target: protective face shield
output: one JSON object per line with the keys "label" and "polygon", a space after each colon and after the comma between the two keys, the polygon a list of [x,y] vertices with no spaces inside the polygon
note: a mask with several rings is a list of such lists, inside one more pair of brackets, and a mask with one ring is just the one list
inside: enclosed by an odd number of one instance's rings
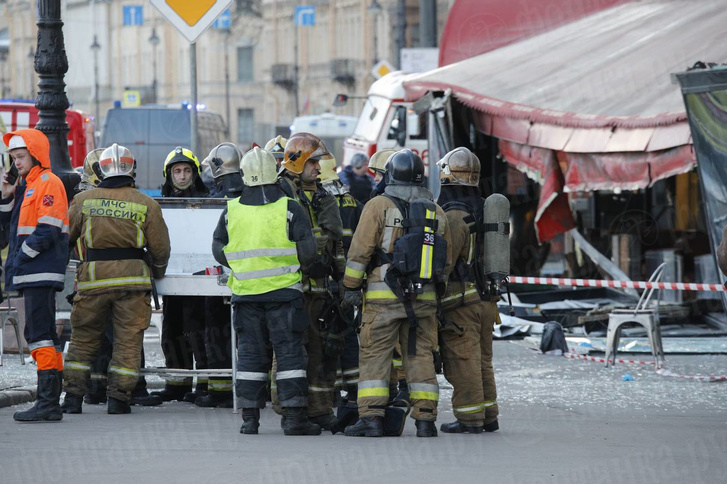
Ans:
{"label": "protective face shield", "polygon": [[81,180],[77,188],[80,191],[82,191],[97,187],[104,178],[100,169],[99,160],[104,150],[103,148],[98,148],[88,153],[84,160],[81,175]]}
{"label": "protective face shield", "polygon": [[321,139],[311,134],[302,132],[294,134],[288,141],[286,145],[284,158],[280,166],[292,173],[300,175],[302,173],[306,162],[310,159],[316,158],[320,161],[333,157]]}
{"label": "protective face shield", "polygon": [[335,158],[331,156],[330,158],[326,158],[319,161],[320,167],[320,171],[319,180],[323,183],[334,181],[338,181],[339,177],[335,167],[337,163]]}
{"label": "protective face shield", "polygon": [[264,185],[275,184],[277,177],[277,164],[273,155],[269,152],[256,147],[244,154],[241,164],[243,181],[245,185],[250,187]]}
{"label": "protective face shield", "polygon": [[197,158],[191,150],[178,146],[168,154],[163,167],[163,173],[165,178],[171,173],[170,168],[177,163],[187,163],[193,166],[193,170],[198,174],[200,173],[200,165]]}
{"label": "protective face shield", "polygon": [[203,163],[209,166],[213,178],[217,179],[223,176],[239,172],[241,168],[241,163],[242,155],[236,145],[230,142],[224,142],[212,149]]}
{"label": "protective face shield", "polygon": [[119,176],[135,176],[135,169],[136,163],[130,151],[125,147],[115,143],[110,147],[104,149],[99,158],[99,166],[102,179]]}
{"label": "protective face shield", "polygon": [[284,157],[284,153],[288,140],[279,135],[272,139],[267,142],[264,149],[272,154],[279,163]]}
{"label": "protective face shield", "polygon": [[440,160],[436,163],[439,168],[439,176],[441,184],[469,186],[478,186],[480,171],[480,162],[477,156],[464,146],[453,150],[448,153]]}
{"label": "protective face shield", "polygon": [[386,171],[386,164],[390,156],[398,151],[394,149],[382,149],[374,154],[369,161],[369,169],[377,173],[384,174]]}
{"label": "protective face shield", "polygon": [[397,185],[411,185],[422,186],[424,175],[424,165],[420,157],[408,149],[403,149],[390,156],[386,166],[386,184],[390,186]]}

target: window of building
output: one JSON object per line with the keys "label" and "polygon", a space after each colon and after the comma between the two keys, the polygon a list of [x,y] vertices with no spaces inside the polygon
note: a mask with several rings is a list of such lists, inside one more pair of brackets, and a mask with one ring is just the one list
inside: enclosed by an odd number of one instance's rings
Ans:
{"label": "window of building", "polygon": [[244,108],[246,109],[238,109],[237,115],[238,127],[237,125],[238,131],[237,135],[238,143],[244,146],[251,144],[254,139],[254,109]]}
{"label": "window of building", "polygon": [[246,46],[244,47],[237,47],[237,80],[241,82],[253,82],[253,46]]}

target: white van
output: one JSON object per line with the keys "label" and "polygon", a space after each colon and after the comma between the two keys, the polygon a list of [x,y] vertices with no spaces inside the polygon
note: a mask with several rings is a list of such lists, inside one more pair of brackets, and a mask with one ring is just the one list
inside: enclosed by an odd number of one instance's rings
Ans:
{"label": "white van", "polygon": [[296,117],[290,127],[291,135],[300,132],[307,132],[313,134],[323,140],[326,145],[333,153],[337,160],[341,160],[343,153],[343,143],[353,132],[359,118],[352,116],[335,115],[331,113],[324,113],[320,115],[313,115]]}
{"label": "white van", "polygon": [[[376,151],[387,148],[408,148],[420,155],[428,168],[427,114],[417,115],[412,108],[413,103],[405,101],[404,82],[421,74],[407,74],[401,71],[396,71],[388,74],[372,84],[368,92],[367,99],[353,133],[343,144],[343,166],[347,165],[354,154],[361,153],[370,158]],[[339,95],[337,99],[339,105],[347,99],[345,95]]]}

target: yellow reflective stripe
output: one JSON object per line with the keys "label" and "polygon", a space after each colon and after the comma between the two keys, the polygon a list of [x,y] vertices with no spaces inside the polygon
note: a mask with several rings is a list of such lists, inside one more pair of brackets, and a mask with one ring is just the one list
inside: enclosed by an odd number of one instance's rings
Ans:
{"label": "yellow reflective stripe", "polygon": [[483,411],[484,411],[485,406],[484,402],[482,403],[469,406],[457,407],[453,407],[453,411],[456,413],[467,414],[477,413]]}
{"label": "yellow reflective stripe", "polygon": [[[413,400],[421,399],[422,400],[429,400],[438,401],[439,397],[439,393],[420,391],[410,391],[410,398]],[[359,390],[359,397],[361,393]]]}
{"label": "yellow reflective stripe", "polygon": [[94,261],[89,263],[89,275],[90,281],[95,281],[96,279],[95,272],[96,266],[96,262]]}
{"label": "yellow reflective stripe", "polygon": [[83,260],[83,247],[81,242],[81,238],[79,237],[76,241],[76,247],[77,253],[82,262]]}
{"label": "yellow reflective stripe", "polygon": [[398,368],[399,367],[403,366],[403,361],[400,359],[393,359],[392,362],[394,367]]}
{"label": "yellow reflective stripe", "polygon": [[484,403],[484,407],[491,407],[495,405],[497,405],[497,401],[485,401]]}
{"label": "yellow reflective stripe", "polygon": [[93,245],[92,237],[91,232],[91,219],[86,219],[85,229],[85,233],[86,247],[89,248],[94,248]]}
{"label": "yellow reflective stripe", "polygon": [[345,277],[349,277],[355,279],[362,279],[364,275],[365,272],[362,270],[357,270],[352,268],[348,266],[347,265],[344,274]]}
{"label": "yellow reflective stripe", "polygon": [[103,279],[94,281],[82,282],[78,282],[78,290],[82,289],[98,287],[102,287],[118,285],[141,285],[150,284],[150,278],[128,277],[122,277],[124,278]]}
{"label": "yellow reflective stripe", "polygon": [[137,377],[139,376],[139,372],[135,371],[132,369],[123,367],[113,366],[109,366],[109,367],[108,371],[111,372],[123,375],[129,376],[133,376]]}
{"label": "yellow reflective stripe", "polygon": [[475,235],[473,232],[470,236],[469,251],[468,250],[467,264],[470,265],[474,257],[475,241]]}
{"label": "yellow reflective stripe", "polygon": [[142,222],[140,221],[136,221],[137,235],[137,248],[143,248],[145,245],[144,234],[142,228]]}
{"label": "yellow reflective stripe", "polygon": [[[381,396],[388,397],[389,395],[389,391],[388,387],[384,388],[367,388],[363,389],[359,388],[358,393],[358,398],[369,397],[377,397]],[[360,386],[360,381],[359,384]]]}
{"label": "yellow reflective stripe", "polygon": [[89,364],[81,363],[83,362],[73,361],[68,361],[64,362],[64,369],[70,369],[84,371],[90,371],[91,367]]}
{"label": "yellow reflective stripe", "polygon": [[109,199],[90,199],[84,201],[82,207],[82,214],[88,217],[106,217],[130,220],[138,222],[144,222],[147,214],[147,206],[133,202]]}
{"label": "yellow reflective stripe", "polygon": [[329,387],[322,387],[314,386],[309,384],[308,389],[311,392],[329,392],[333,391],[333,388]]}
{"label": "yellow reflective stripe", "polygon": [[[399,300],[392,291],[376,290],[378,291],[366,291],[365,296],[365,300],[376,299],[382,299]],[[437,296],[433,293],[426,292],[417,296],[417,301],[435,301]]]}
{"label": "yellow reflective stripe", "polygon": [[[420,279],[431,279],[432,275],[432,264],[434,241],[433,229],[425,225],[424,230],[425,232],[422,249],[420,267]],[[426,220],[435,220],[435,212],[426,209]]]}
{"label": "yellow reflective stripe", "polygon": [[[452,300],[459,299],[463,297],[463,293],[459,292],[451,295],[442,299],[441,302],[444,303]],[[473,289],[465,290],[464,295],[466,297],[471,295],[478,294],[478,292],[476,288]]]}

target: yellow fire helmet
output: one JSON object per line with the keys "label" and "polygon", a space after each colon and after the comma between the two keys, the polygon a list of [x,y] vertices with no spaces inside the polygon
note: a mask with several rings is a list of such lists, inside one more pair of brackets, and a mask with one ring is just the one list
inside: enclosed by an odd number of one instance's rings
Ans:
{"label": "yellow fire helmet", "polygon": [[284,156],[281,166],[290,172],[296,174],[302,174],[305,164],[309,159],[316,159],[320,161],[324,159],[333,157],[323,142],[317,137],[309,133],[301,132],[293,135],[288,141],[286,145]]}
{"label": "yellow fire helmet", "polygon": [[279,135],[274,138],[268,141],[265,146],[264,149],[272,154],[276,160],[282,160],[284,157],[284,153],[286,145],[288,140],[282,136]]}
{"label": "yellow fire helmet", "polygon": [[477,156],[465,147],[459,147],[449,152],[440,160],[436,163],[439,168],[439,177],[442,184],[470,186],[477,186],[479,182],[481,164]]}
{"label": "yellow fire helmet", "polygon": [[370,159],[369,162],[369,169],[377,173],[385,174],[386,170],[386,163],[391,155],[397,152],[397,150],[388,148],[377,151]]}
{"label": "yellow fire helmet", "polygon": [[200,172],[200,164],[197,158],[191,150],[178,146],[169,153],[164,163],[163,172],[164,177],[166,178],[168,173],[168,168],[177,163],[184,162],[192,165],[196,168],[198,175]]}
{"label": "yellow fire helmet", "polygon": [[323,183],[339,180],[339,176],[336,170],[337,161],[332,155],[331,157],[320,160],[320,171],[319,180]]}

